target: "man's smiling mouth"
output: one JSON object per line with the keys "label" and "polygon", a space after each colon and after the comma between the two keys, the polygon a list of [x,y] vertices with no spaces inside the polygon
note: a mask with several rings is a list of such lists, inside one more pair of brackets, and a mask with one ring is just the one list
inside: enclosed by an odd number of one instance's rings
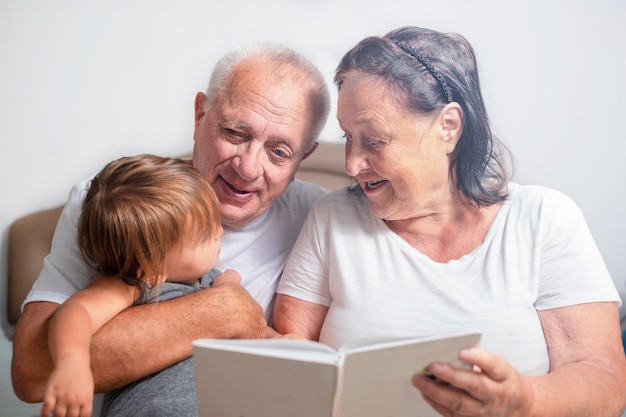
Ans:
{"label": "man's smiling mouth", "polygon": [[222,177],[220,177],[221,182],[226,189],[232,193],[239,195],[245,196],[251,194],[255,191],[250,191],[237,188],[227,181]]}

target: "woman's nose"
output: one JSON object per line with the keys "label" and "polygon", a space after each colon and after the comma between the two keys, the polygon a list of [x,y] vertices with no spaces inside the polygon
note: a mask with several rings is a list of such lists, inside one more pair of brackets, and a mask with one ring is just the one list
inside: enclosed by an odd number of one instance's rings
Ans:
{"label": "woman's nose", "polygon": [[365,153],[359,145],[353,142],[349,144],[346,144],[345,153],[345,170],[348,175],[354,177],[358,175],[362,171],[369,168],[369,162]]}

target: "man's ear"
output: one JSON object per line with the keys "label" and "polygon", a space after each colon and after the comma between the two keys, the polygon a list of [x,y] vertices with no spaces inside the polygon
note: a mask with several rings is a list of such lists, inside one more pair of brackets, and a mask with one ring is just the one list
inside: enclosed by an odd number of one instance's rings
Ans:
{"label": "man's ear", "polygon": [[463,111],[459,104],[455,102],[451,102],[444,107],[440,113],[440,118],[439,120],[443,135],[442,139],[447,144],[448,150],[448,154],[452,152],[461,136],[463,129]]}
{"label": "man's ear", "polygon": [[303,160],[309,157],[315,151],[319,144],[316,140],[306,152],[302,159]]}
{"label": "man's ear", "polygon": [[205,113],[205,105],[207,98],[205,94],[199,91],[196,95],[194,103],[194,141],[196,138],[196,132],[198,131],[201,120]]}

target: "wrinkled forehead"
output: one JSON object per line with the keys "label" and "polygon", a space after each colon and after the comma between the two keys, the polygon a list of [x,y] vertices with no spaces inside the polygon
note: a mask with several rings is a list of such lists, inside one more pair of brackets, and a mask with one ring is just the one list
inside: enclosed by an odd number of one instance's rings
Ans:
{"label": "wrinkled forehead", "polygon": [[289,141],[296,146],[301,142],[306,148],[312,139],[311,135],[313,112],[309,97],[309,87],[300,82],[299,78],[293,75],[293,69],[277,71],[275,66],[262,65],[258,62],[245,62],[235,68],[222,95],[214,104],[219,122],[246,129],[255,136],[271,136]]}

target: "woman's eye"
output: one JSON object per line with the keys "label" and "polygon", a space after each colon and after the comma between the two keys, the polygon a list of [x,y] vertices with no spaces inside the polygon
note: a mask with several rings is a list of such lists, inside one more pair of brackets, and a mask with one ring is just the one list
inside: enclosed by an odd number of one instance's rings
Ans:
{"label": "woman's eye", "polygon": [[352,138],[350,137],[345,133],[342,136],[342,138],[344,138],[346,142],[346,143],[350,143],[352,142]]}
{"label": "woman's eye", "polygon": [[374,150],[381,150],[386,146],[387,142],[382,140],[376,139],[368,139],[367,142],[367,146]]}

